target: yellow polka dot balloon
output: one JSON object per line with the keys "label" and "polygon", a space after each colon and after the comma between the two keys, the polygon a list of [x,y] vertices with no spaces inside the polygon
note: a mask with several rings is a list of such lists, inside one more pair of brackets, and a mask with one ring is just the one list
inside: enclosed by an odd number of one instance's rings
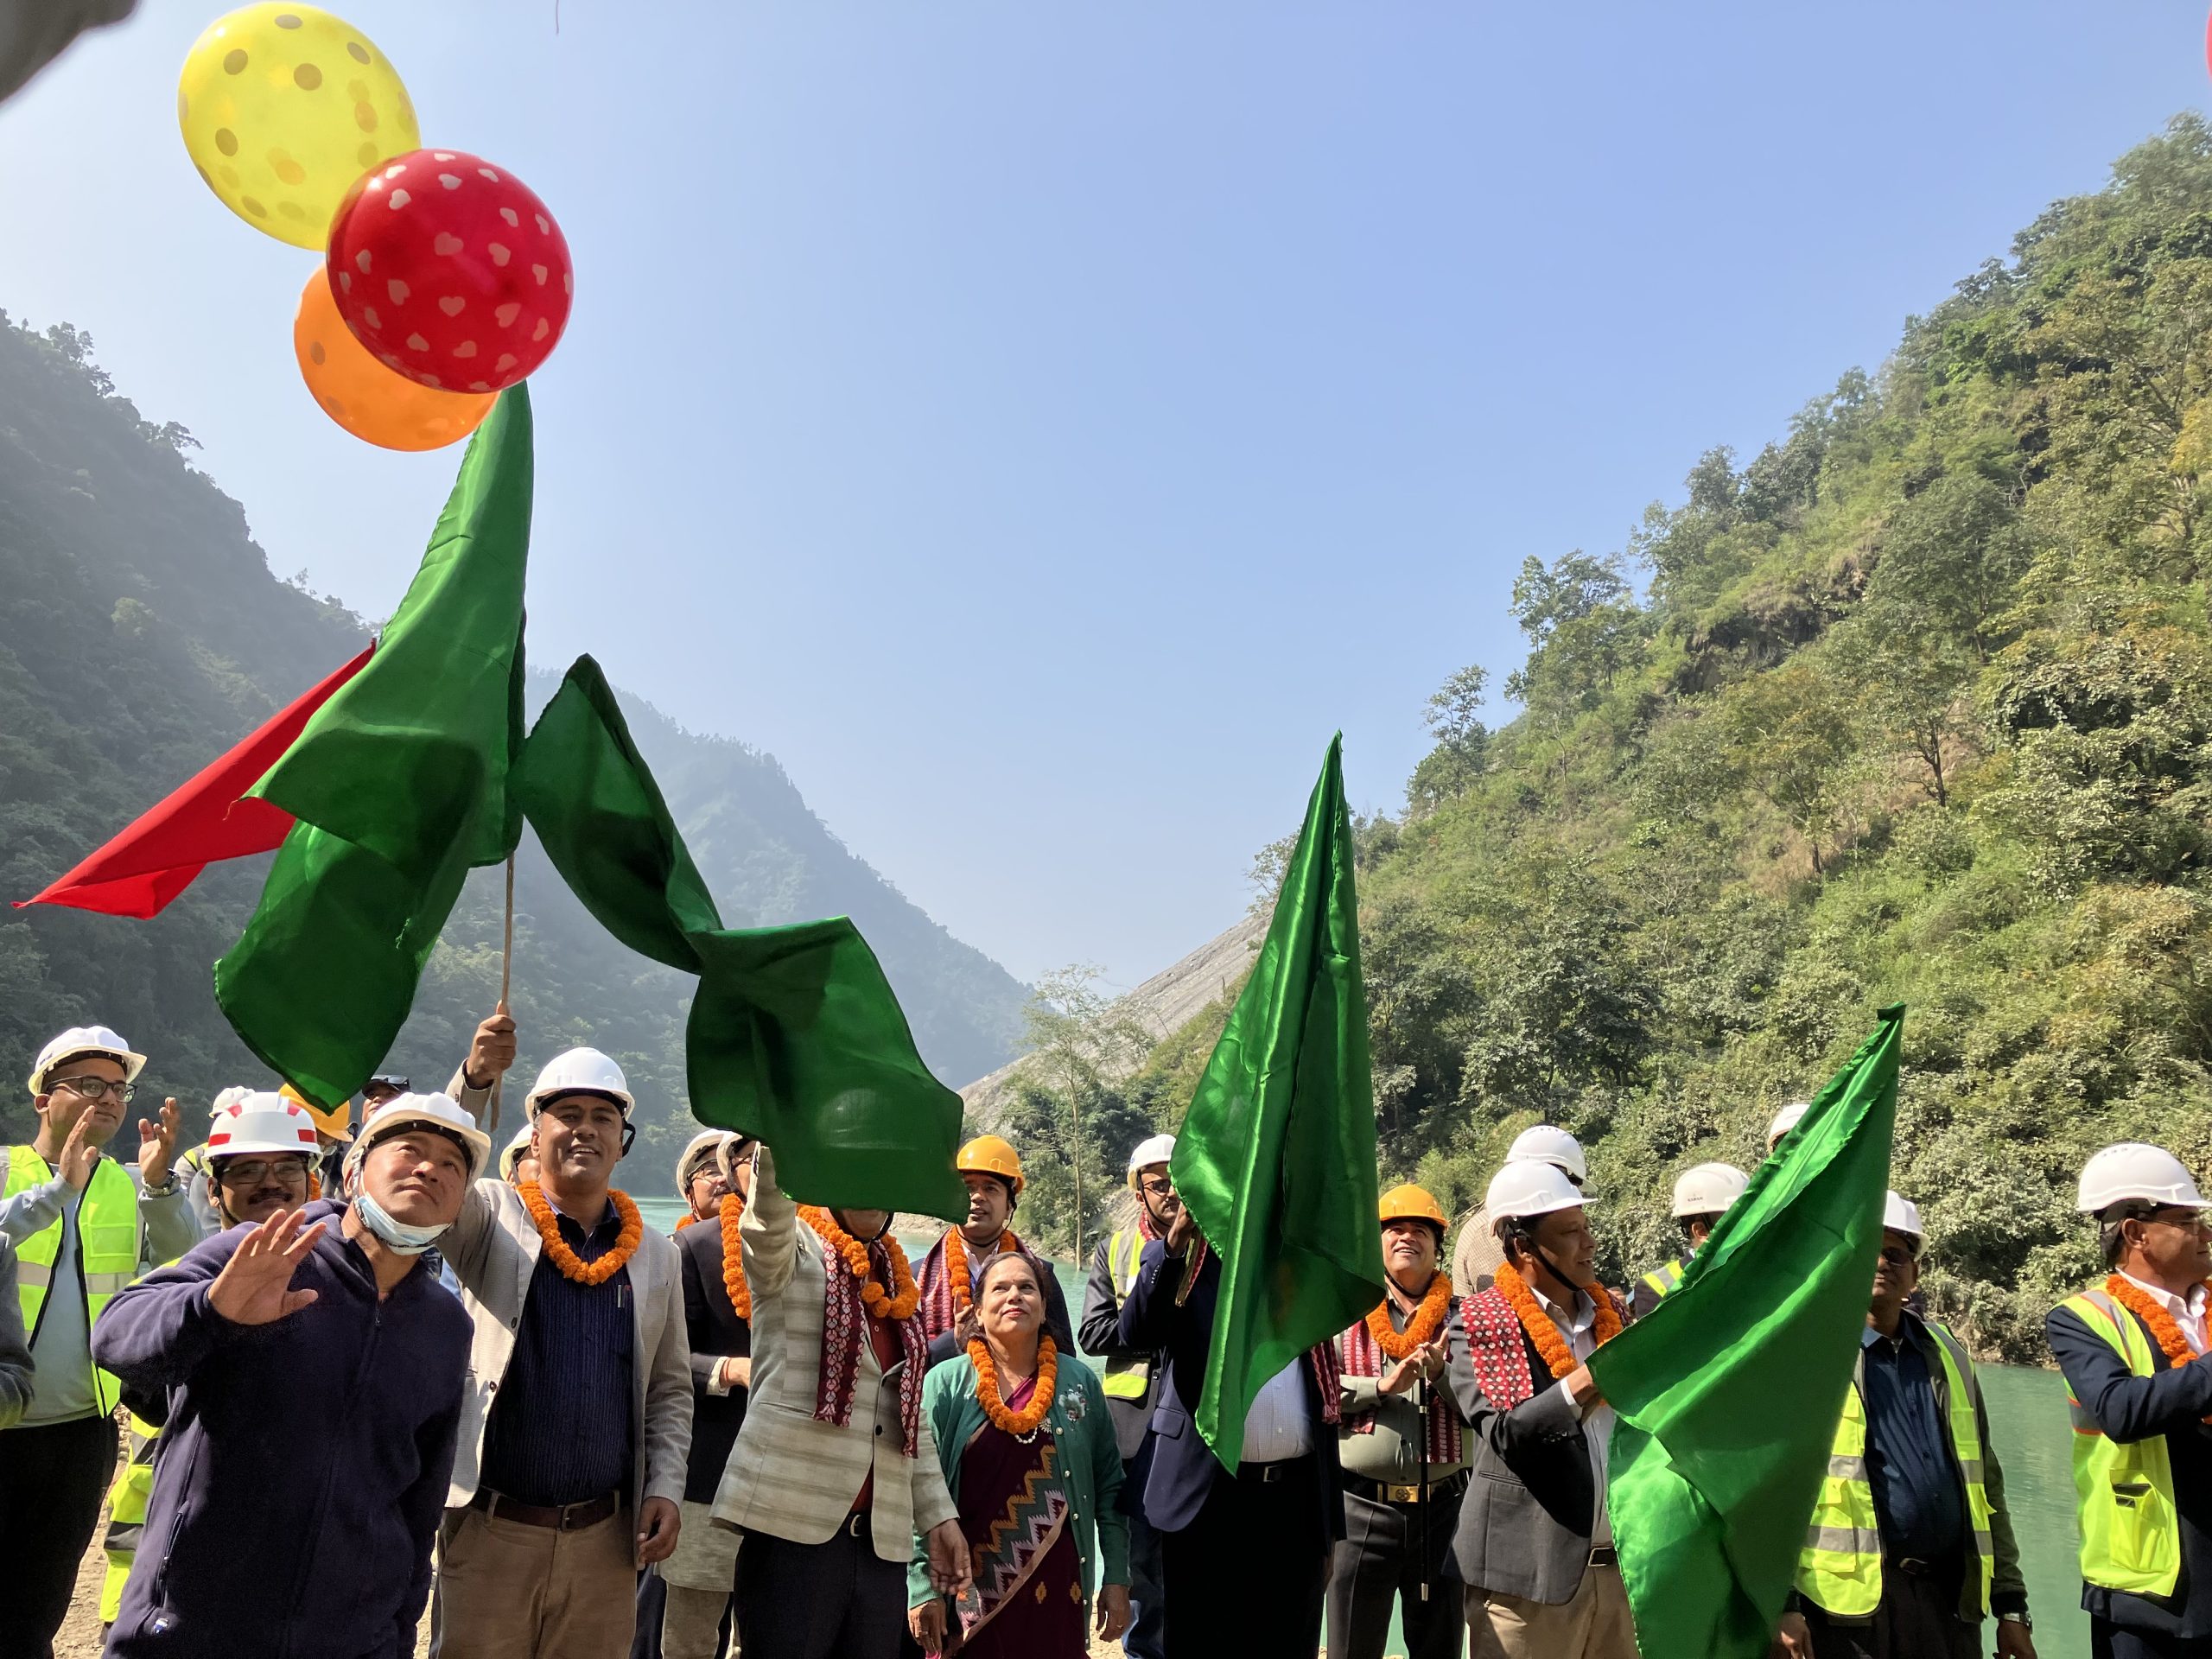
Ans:
{"label": "yellow polka dot balloon", "polygon": [[332,217],[356,178],[386,158],[421,146],[416,112],[399,75],[372,41],[346,21],[312,6],[279,3],[249,5],[222,16],[203,33],[188,54],[179,83],[178,115],[184,142],[197,171],[220,200],[250,225],[288,244],[320,251],[325,246]]}

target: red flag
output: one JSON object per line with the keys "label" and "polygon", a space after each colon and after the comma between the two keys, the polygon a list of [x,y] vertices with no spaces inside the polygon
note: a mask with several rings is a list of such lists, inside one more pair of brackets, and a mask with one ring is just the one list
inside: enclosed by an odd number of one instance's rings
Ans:
{"label": "red flag", "polygon": [[294,817],[266,800],[244,796],[295,742],[315,712],[368,662],[375,646],[372,644],[35,897],[14,905],[54,904],[139,919],[155,916],[197,877],[206,864],[276,849],[294,825]]}

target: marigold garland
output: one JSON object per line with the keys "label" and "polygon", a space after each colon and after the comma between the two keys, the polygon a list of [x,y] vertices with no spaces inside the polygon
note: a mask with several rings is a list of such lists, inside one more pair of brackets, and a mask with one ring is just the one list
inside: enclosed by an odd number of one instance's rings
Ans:
{"label": "marigold garland", "polygon": [[1003,1402],[995,1359],[987,1342],[979,1337],[970,1340],[967,1349],[976,1370],[978,1399],[990,1421],[1004,1432],[1020,1438],[1033,1435],[1049,1412],[1057,1389],[1057,1347],[1048,1332],[1039,1335],[1038,1366],[1033,1391],[1028,1405],[1018,1412],[1009,1409]]}
{"label": "marigold garland", "polygon": [[744,1198],[734,1190],[721,1199],[720,1212],[721,1239],[723,1255],[722,1281],[726,1293],[739,1318],[749,1322],[752,1308],[749,1289],[743,1274],[741,1247],[739,1227],[744,1207]]}
{"label": "marigold garland", "polygon": [[864,1306],[872,1317],[898,1323],[912,1317],[919,1304],[919,1293],[906,1256],[897,1240],[887,1233],[884,1238],[896,1291],[889,1294],[871,1278],[871,1262],[868,1247],[846,1233],[827,1208],[809,1205],[799,1207],[799,1216],[826,1243],[842,1256],[854,1278],[860,1281],[860,1291]]}
{"label": "marigold garland", "polygon": [[[2143,1324],[2176,1370],[2199,1357],[2171,1312],[2141,1287],[2120,1274],[2109,1275],[2105,1288],[2107,1294],[2119,1305],[2135,1315]],[[2212,1415],[2202,1421],[2212,1425]],[[2212,1288],[2212,1281],[2206,1281],[2208,1288]]]}
{"label": "marigold garland", "polygon": [[1389,1298],[1370,1312],[1366,1319],[1368,1331],[1378,1349],[1392,1361],[1403,1361],[1416,1349],[1433,1342],[1449,1313],[1452,1293],[1448,1273],[1437,1272],[1402,1334],[1393,1328]]}
{"label": "marigold garland", "polygon": [[[972,1303],[971,1277],[969,1268],[967,1243],[959,1227],[956,1226],[947,1230],[944,1239],[946,1279],[953,1299],[955,1320],[969,1310]],[[1024,1249],[1015,1234],[1009,1229],[1003,1230],[995,1248],[998,1252],[1014,1252]]]}
{"label": "marigold garland", "polygon": [[607,1195],[621,1222],[615,1246],[589,1263],[585,1263],[560,1236],[557,1219],[537,1182],[523,1182],[517,1188],[541,1236],[543,1255],[551,1259],[563,1275],[573,1282],[593,1286],[602,1284],[623,1269],[640,1244],[644,1230],[639,1210],[626,1192],[611,1189]]}
{"label": "marigold garland", "polygon": [[[1494,1283],[1515,1312],[1555,1379],[1564,1379],[1580,1365],[1558,1326],[1537,1303],[1535,1294],[1511,1263],[1503,1263],[1495,1270]],[[1618,1334],[1623,1325],[1610,1296],[1601,1290],[1594,1294],[1596,1342],[1599,1346]]]}
{"label": "marigold garland", "polygon": [[703,1218],[696,1214],[687,1212],[677,1223],[674,1230],[678,1233]]}

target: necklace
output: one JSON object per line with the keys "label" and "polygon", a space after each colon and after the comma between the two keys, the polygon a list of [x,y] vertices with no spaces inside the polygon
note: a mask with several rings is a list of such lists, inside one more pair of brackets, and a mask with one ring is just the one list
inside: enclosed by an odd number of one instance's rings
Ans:
{"label": "necklace", "polygon": [[[970,1310],[972,1294],[967,1242],[958,1226],[949,1229],[944,1237],[944,1255],[946,1276],[952,1297],[955,1319]],[[1019,1251],[1024,1248],[1011,1230],[1003,1230],[995,1248],[999,1252]]]}
{"label": "necklace", "polygon": [[1032,1443],[1052,1405],[1056,1392],[1057,1349],[1049,1332],[1040,1333],[1035,1384],[1029,1403],[1019,1412],[1012,1411],[1003,1403],[996,1361],[987,1342],[979,1337],[970,1341],[967,1350],[976,1370],[978,1399],[991,1423],[1024,1444]]}
{"label": "necklace", "polygon": [[592,1286],[602,1284],[623,1269],[639,1247],[644,1234],[641,1216],[634,1202],[623,1191],[609,1190],[607,1196],[621,1221],[616,1245],[588,1264],[582,1262],[560,1235],[557,1218],[537,1182],[524,1182],[517,1188],[542,1239],[543,1254],[551,1259],[562,1274],[570,1281]]}
{"label": "necklace", "polygon": [[740,1319],[749,1321],[752,1307],[748,1287],[744,1277],[739,1225],[745,1205],[741,1195],[732,1191],[721,1200],[720,1226],[723,1255],[722,1281],[728,1296]]}
{"label": "necklace", "polygon": [[1402,1334],[1393,1329],[1388,1298],[1366,1317],[1367,1330],[1379,1350],[1393,1361],[1402,1361],[1416,1349],[1433,1341],[1448,1314],[1451,1300],[1449,1275],[1440,1271],[1433,1275],[1430,1284]]}
{"label": "necklace", "polygon": [[[1538,1305],[1534,1292],[1511,1263],[1503,1263],[1495,1271],[1494,1284],[1514,1310],[1555,1379],[1563,1379],[1577,1369],[1579,1362],[1554,1322]],[[1594,1296],[1596,1342],[1599,1346],[1620,1332],[1621,1321],[1609,1295],[1600,1291]]]}
{"label": "necklace", "polygon": [[843,1261],[854,1278],[859,1281],[862,1303],[872,1317],[899,1323],[912,1317],[918,1305],[919,1294],[904,1252],[896,1239],[887,1234],[884,1239],[893,1281],[893,1293],[888,1294],[872,1279],[868,1248],[844,1231],[827,1208],[810,1205],[799,1207],[799,1216]]}

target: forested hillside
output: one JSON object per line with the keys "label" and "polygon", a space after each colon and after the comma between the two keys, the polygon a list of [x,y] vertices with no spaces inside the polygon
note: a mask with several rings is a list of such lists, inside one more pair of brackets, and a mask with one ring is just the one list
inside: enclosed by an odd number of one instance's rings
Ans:
{"label": "forested hillside", "polygon": [[2087,1151],[2118,1138],[2157,1140],[2202,1171],[2212,1156],[2212,912],[2207,874],[2212,747],[2212,135],[2192,116],[2122,159],[2105,192],[2056,204],[1905,334],[1878,375],[1850,372],[1756,457],[1706,454],[1678,505],[1652,507],[1626,548],[1526,561],[1510,598],[1529,653],[1503,683],[1522,712],[1494,733],[1475,718],[1483,671],[1458,675],[1431,705],[1438,745],[1413,778],[1405,817],[1363,827],[1363,937],[1385,1160],[1456,1205],[1471,1202],[1512,1133],[1542,1115],[1586,1138],[1615,1281],[1675,1253],[1664,1204],[1673,1174],[1707,1157],[1751,1165],[1771,1111],[1839,1065],[1889,1001],[1910,1005],[1893,1184],[1922,1204],[1935,1249],[1930,1294],[1993,1352],[2035,1356],[2044,1308],[2094,1269],[2093,1238],[2071,1211],[2074,1175]]}
{"label": "forested hillside", "polygon": [[[39,335],[0,316],[0,899],[31,893],[364,643],[366,626],[341,606],[275,579],[238,505],[188,462],[189,433],[144,421],[92,359],[90,341],[64,324]],[[693,735],[632,700],[635,731],[728,921],[763,924],[849,912],[880,953],[930,1064],[954,1085],[989,1071],[1012,1054],[1024,991],[1004,970],[913,907],[816,819],[773,758],[726,739]],[[208,967],[235,937],[258,892],[264,861],[214,868],[156,921],[131,922],[46,907],[0,912],[0,1058],[18,1077],[46,1035],[89,1019],[115,1024],[152,1056],[141,1093],[204,1103],[220,1085],[259,1076],[213,1005]],[[515,1007],[528,1068],[567,1042],[595,1041],[629,1066],[660,1148],[687,1132],[681,1028],[689,982],[618,946],[575,905],[526,836],[518,874]],[[442,1082],[498,989],[499,873],[479,871],[446,931],[392,1062],[425,1085]],[[22,1094],[0,1094],[0,1138],[22,1133],[29,1111]],[[554,675],[539,672],[534,690],[550,696]]]}

